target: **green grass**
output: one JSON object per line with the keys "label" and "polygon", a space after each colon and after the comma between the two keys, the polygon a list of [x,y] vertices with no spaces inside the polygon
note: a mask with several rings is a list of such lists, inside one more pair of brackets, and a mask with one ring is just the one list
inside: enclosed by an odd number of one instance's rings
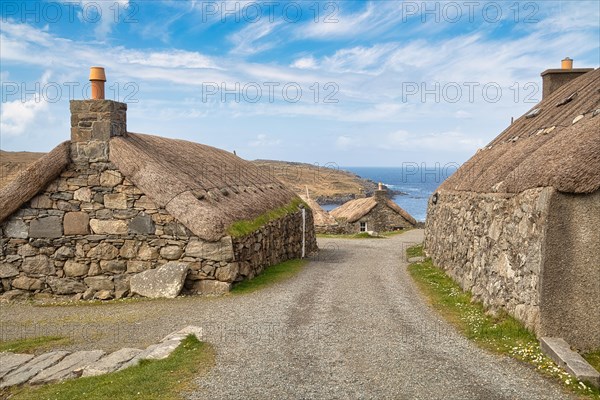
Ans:
{"label": "green grass", "polygon": [[589,352],[585,354],[583,354],[583,356],[586,360],[591,365],[598,371],[600,371],[600,348],[595,351]]}
{"label": "green grass", "polygon": [[[438,312],[468,338],[484,349],[497,353],[507,355],[527,363],[543,374],[561,382],[567,388],[580,395],[588,396],[600,400],[600,392],[579,381],[560,368],[541,351],[538,341],[534,334],[524,327],[522,323],[506,313],[502,311],[493,316],[486,312],[481,302],[473,301],[471,294],[462,290],[444,271],[434,266],[430,258],[423,262],[410,264],[408,268],[411,275],[431,304]],[[406,249],[409,257],[422,255],[422,245]],[[592,358],[600,358],[600,354],[593,354]]]}
{"label": "green grass", "polygon": [[406,253],[408,258],[423,256],[424,256],[423,247],[423,246],[421,243],[420,245],[416,245],[411,247],[407,249]]}
{"label": "green grass", "polygon": [[295,259],[283,262],[279,264],[267,267],[264,271],[253,279],[240,282],[234,285],[230,292],[234,294],[241,294],[253,292],[296,275],[309,261],[302,259]]}
{"label": "green grass", "polygon": [[0,341],[0,352],[28,353],[32,353],[37,350],[47,350],[59,346],[68,344],[72,341],[68,338],[57,336],[40,336],[42,337],[29,338],[6,341]]}
{"label": "green grass", "polygon": [[14,395],[10,400],[36,400],[41,399],[64,400],[86,399],[103,400],[120,400],[133,399],[156,400],[169,400],[182,399],[182,393],[190,390],[192,379],[209,370],[214,364],[215,354],[213,348],[208,344],[197,340],[195,336],[189,335],[169,357],[163,360],[143,360],[139,365],[117,372],[99,376],[75,379],[60,383],[47,385],[37,388],[26,386],[10,389],[9,393]]}
{"label": "green grass", "polygon": [[298,211],[300,205],[304,205],[304,207],[309,208],[300,198],[295,198],[290,204],[267,212],[252,220],[243,220],[235,222],[227,229],[228,234],[233,237],[242,237],[254,232],[271,221],[275,220]]}

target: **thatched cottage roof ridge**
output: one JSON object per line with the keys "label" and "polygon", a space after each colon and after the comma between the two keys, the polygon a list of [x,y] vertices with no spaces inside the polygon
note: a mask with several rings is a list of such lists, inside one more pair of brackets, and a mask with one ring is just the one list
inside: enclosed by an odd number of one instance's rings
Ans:
{"label": "thatched cottage roof ridge", "polygon": [[[375,197],[369,197],[365,198],[362,198],[351,200],[336,208],[329,213],[336,219],[346,221],[349,223],[353,223],[364,217],[366,215],[377,206],[378,202]],[[386,199],[384,204],[399,214],[413,225],[417,223],[415,219],[403,209],[390,199]]]}
{"label": "thatched cottage roof ridge", "polygon": [[30,200],[56,178],[69,163],[69,155],[70,141],[65,141],[57,146],[51,151],[41,157],[15,176],[9,183],[0,189],[0,223],[8,217],[17,210],[23,204]]}
{"label": "thatched cottage roof ridge", "polygon": [[183,140],[166,138],[145,134],[129,133],[125,136],[112,138],[110,142],[110,159],[122,173],[159,206],[163,207],[195,234],[206,240],[217,240],[224,236],[229,225],[240,220],[251,220],[270,210],[289,204],[297,196],[275,178],[263,173],[259,168],[229,152],[209,146]]}
{"label": "thatched cottage roof ridge", "polygon": [[313,199],[307,196],[301,195],[300,194],[300,198],[309,206],[312,211],[314,220],[314,224],[317,226],[329,226],[338,225],[338,224],[334,217],[326,211]]}
{"label": "thatched cottage roof ridge", "polygon": [[562,192],[575,193],[592,193],[600,188],[600,87],[600,68],[583,75],[560,88],[550,95],[513,123],[487,146],[480,150],[441,185],[439,189],[462,191],[510,193],[517,193],[531,188],[551,186]]}

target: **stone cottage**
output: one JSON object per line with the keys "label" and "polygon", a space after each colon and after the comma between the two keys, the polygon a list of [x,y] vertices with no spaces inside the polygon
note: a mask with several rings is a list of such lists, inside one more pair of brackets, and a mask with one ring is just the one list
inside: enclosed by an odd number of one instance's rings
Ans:
{"label": "stone cottage", "polygon": [[314,224],[316,233],[327,234],[333,234],[340,233],[340,226],[336,220],[313,199],[311,198],[307,188],[306,195],[300,195],[300,197],[310,208],[312,212],[313,216]]}
{"label": "stone cottage", "polygon": [[342,226],[341,231],[348,234],[373,231],[378,232],[393,231],[413,227],[417,224],[416,220],[387,196],[387,191],[380,182],[377,190],[372,197],[360,198],[352,200],[333,210],[330,213],[338,222]]}
{"label": "stone cottage", "polygon": [[513,123],[487,146],[479,151],[440,186],[429,201],[426,225],[425,248],[435,264],[445,269],[465,290],[469,290],[490,309],[503,309],[523,322],[539,336],[559,336],[580,350],[600,348],[600,70],[573,70],[567,65],[564,70],[544,71],[544,95],[541,103]]}
{"label": "stone cottage", "polygon": [[[0,275],[4,297],[28,296],[32,293],[75,295],[79,298],[120,298],[130,294],[129,280],[136,275],[174,261],[188,265],[184,289],[188,293],[222,293],[228,291],[233,282],[253,278],[267,266],[301,256],[316,249],[312,213],[294,193],[277,180],[229,152],[192,142],[128,132],[126,124],[127,104],[101,99],[71,101],[71,139],[61,144],[31,165],[0,191]],[[277,218],[263,219],[262,226],[248,223],[267,213],[276,214]]]}

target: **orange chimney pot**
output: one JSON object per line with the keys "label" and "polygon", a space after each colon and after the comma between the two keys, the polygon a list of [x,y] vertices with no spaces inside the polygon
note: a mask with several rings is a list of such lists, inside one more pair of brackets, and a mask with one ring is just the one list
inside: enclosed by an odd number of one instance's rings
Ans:
{"label": "orange chimney pot", "polygon": [[567,57],[561,61],[561,68],[564,70],[569,70],[573,69],[573,60],[568,57]]}
{"label": "orange chimney pot", "polygon": [[90,74],[89,79],[91,83],[91,99],[104,100],[105,98],[105,90],[104,90],[106,79],[105,71],[103,67],[99,67],[95,66],[90,68]]}

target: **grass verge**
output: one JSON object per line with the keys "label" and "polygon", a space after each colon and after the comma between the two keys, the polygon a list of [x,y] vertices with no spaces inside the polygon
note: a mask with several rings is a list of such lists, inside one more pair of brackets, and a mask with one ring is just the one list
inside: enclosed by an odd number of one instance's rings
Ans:
{"label": "grass verge", "polygon": [[32,353],[37,350],[43,351],[51,349],[58,346],[69,344],[71,339],[59,336],[43,336],[39,337],[20,339],[8,341],[0,341],[0,352],[28,353]]}
{"label": "grass verge", "polygon": [[250,280],[243,281],[235,284],[231,290],[231,294],[239,294],[250,293],[291,277],[297,274],[309,261],[302,259],[295,259],[283,262],[279,264],[267,267],[261,274]]}
{"label": "grass verge", "polygon": [[[462,290],[443,270],[434,266],[430,258],[422,262],[409,265],[409,272],[419,287],[429,300],[430,304],[446,319],[468,338],[481,347],[496,353],[507,355],[527,363],[543,374],[562,383],[565,387],[578,394],[600,400],[600,391],[576,379],[557,366],[554,362],[541,351],[537,338],[517,320],[505,312],[500,312],[496,315],[487,314],[481,302],[473,301],[471,294]],[[423,256],[422,246],[415,246],[407,249],[408,257]]]}
{"label": "grass verge", "polygon": [[584,354],[583,355],[583,356],[586,360],[591,365],[598,371],[600,371],[600,348],[595,351]]}
{"label": "grass verge", "polygon": [[134,398],[148,400],[171,400],[182,399],[182,393],[190,390],[192,379],[196,376],[209,370],[214,364],[214,350],[209,344],[198,341],[195,336],[189,335],[169,357],[163,360],[144,360],[138,365],[119,372],[93,377],[81,378],[60,383],[42,386],[38,388],[27,386],[10,389],[11,400],[35,400],[39,399],[68,400],[80,399],[111,400],[130,399]]}
{"label": "grass verge", "polygon": [[291,201],[288,205],[269,211],[252,220],[245,220],[237,221],[230,225],[226,232],[233,237],[242,237],[254,232],[269,222],[280,218],[298,211],[301,204],[308,208],[308,207],[301,199],[297,198]]}

